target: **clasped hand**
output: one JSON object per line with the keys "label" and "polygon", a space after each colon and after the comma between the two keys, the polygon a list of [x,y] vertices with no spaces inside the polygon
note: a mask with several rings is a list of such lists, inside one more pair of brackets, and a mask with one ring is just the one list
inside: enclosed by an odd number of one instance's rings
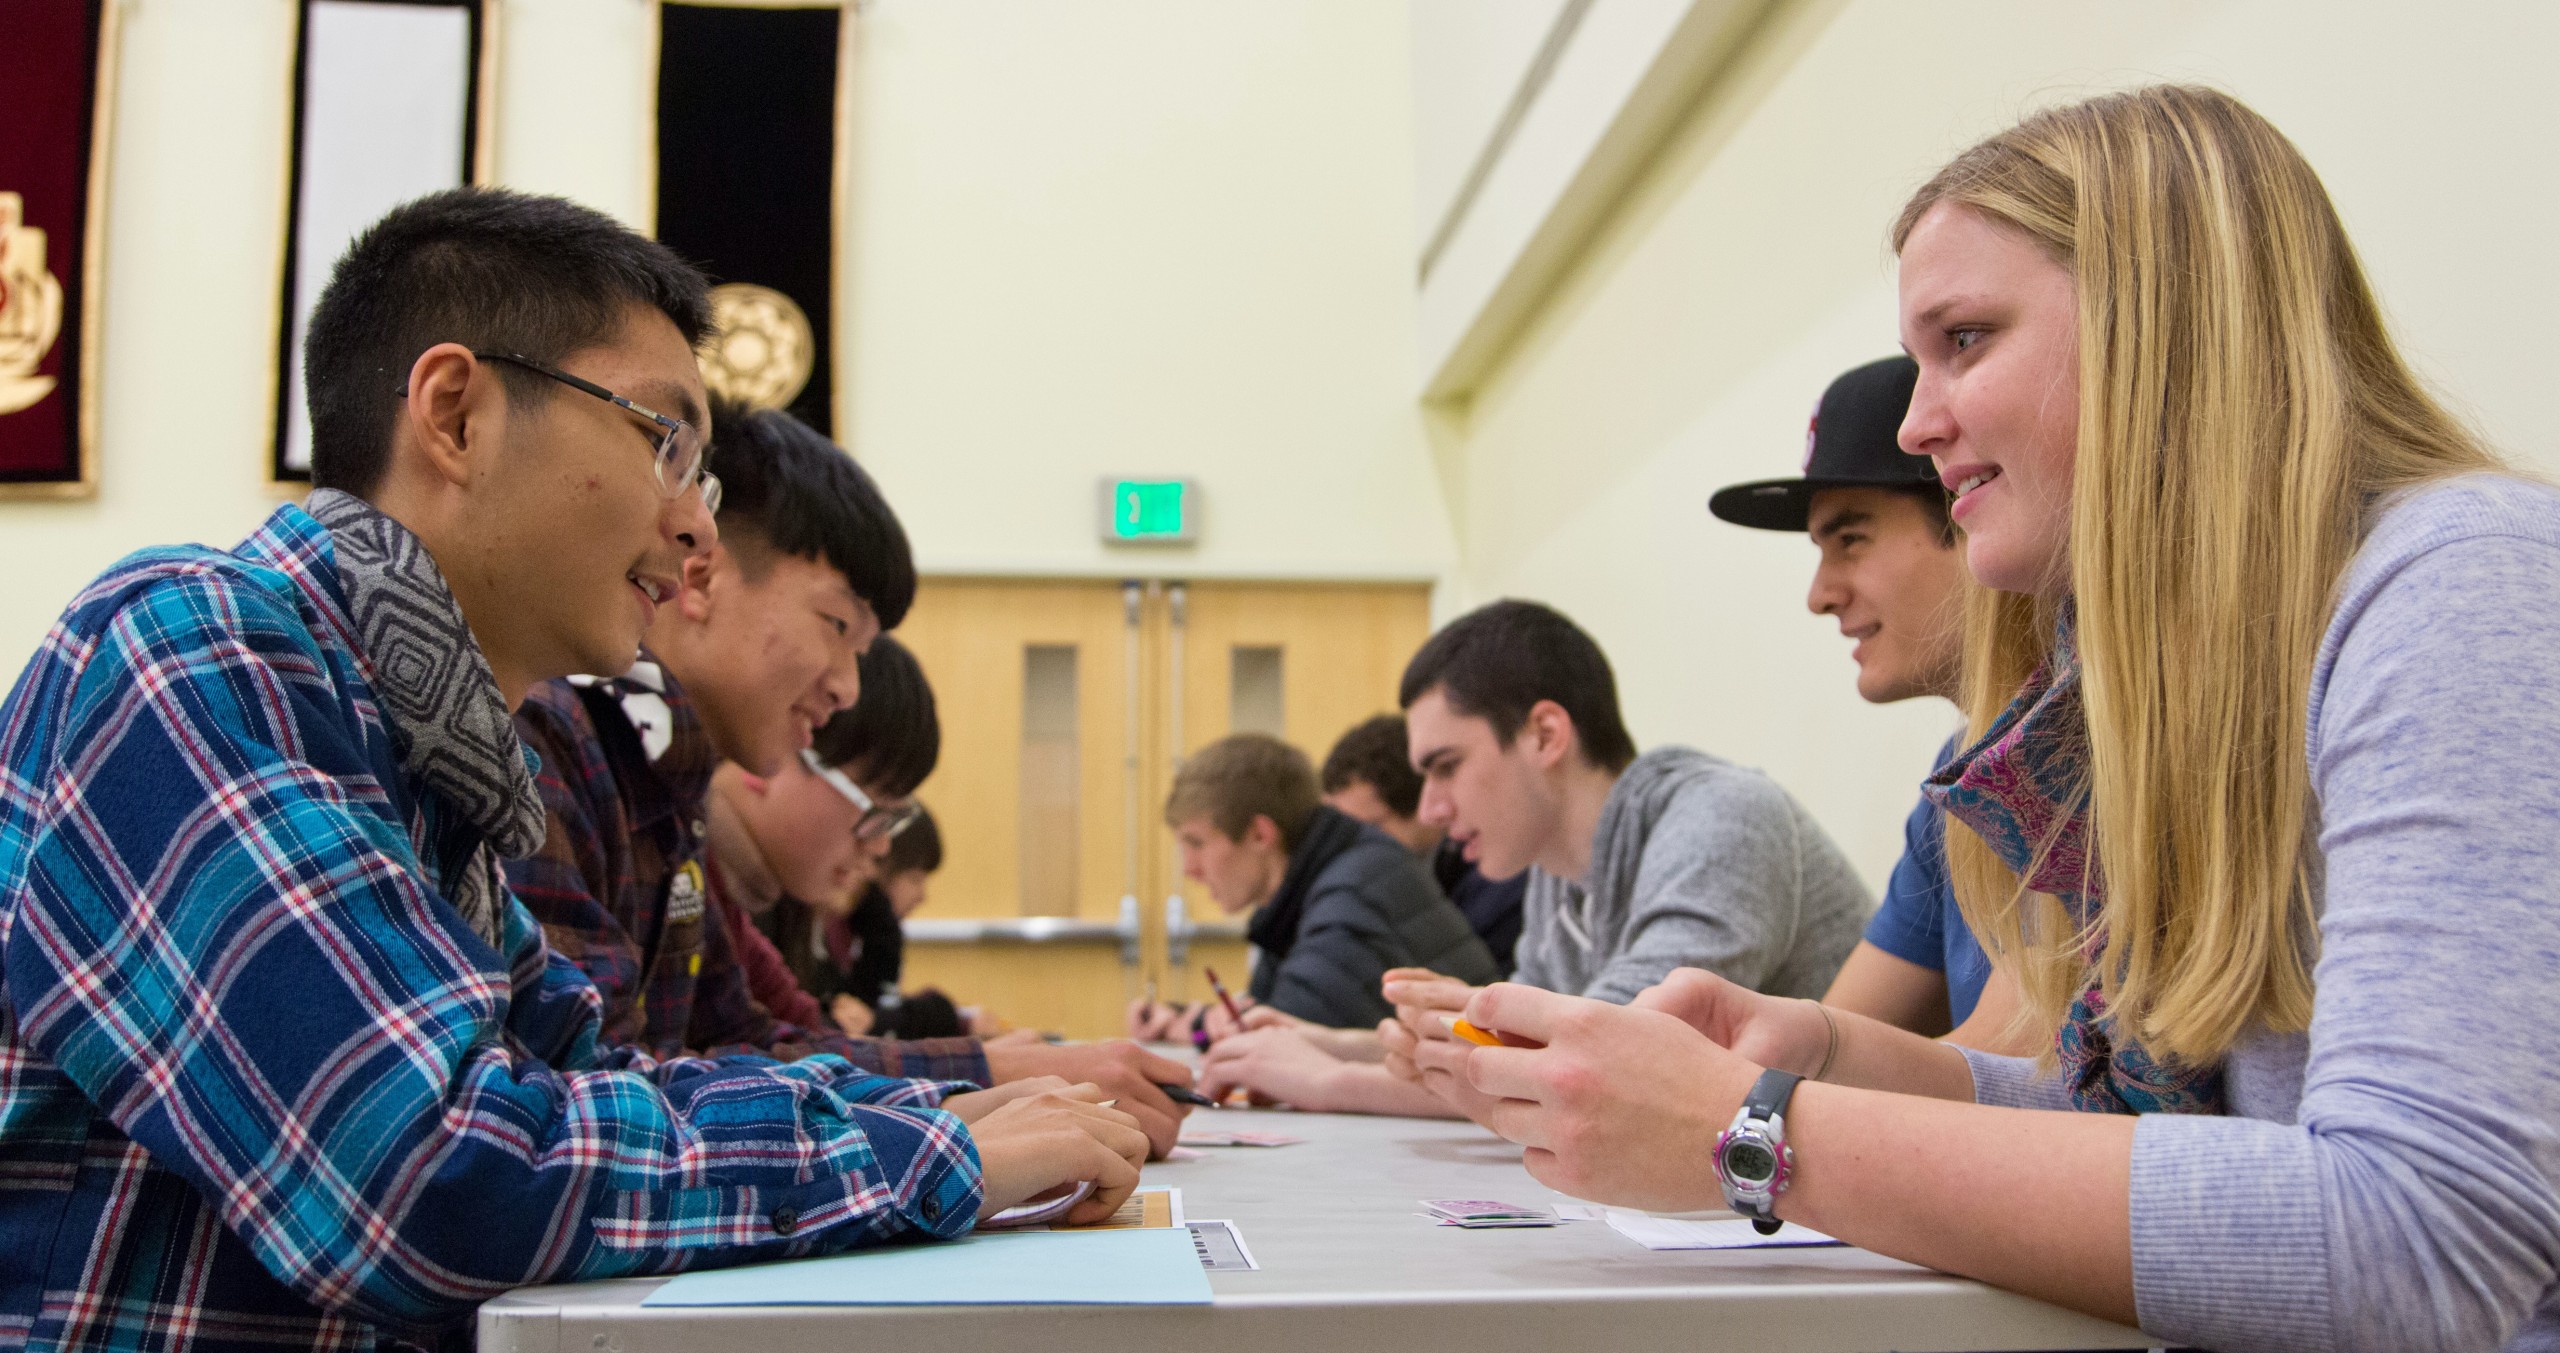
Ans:
{"label": "clasped hand", "polygon": [[1107,1092],[1091,1082],[1072,1084],[1052,1075],[1014,1080],[994,1088],[950,1097],[943,1106],[968,1122],[981,1164],[982,1202],[977,1216],[982,1221],[1003,1209],[1060,1189],[1091,1181],[1096,1190],[1066,1214],[1070,1223],[1094,1222],[1109,1217],[1136,1188],[1150,1144],[1136,1117],[1104,1104]]}
{"label": "clasped hand", "polygon": [[1536,1179],[1564,1193],[1591,1201],[1673,1211],[1721,1206],[1721,1196],[1707,1151],[1765,1064],[1808,1073],[1821,1057],[1827,1030],[1812,1003],[1758,995],[1704,971],[1684,968],[1624,1006],[1507,983],[1481,989],[1464,1005],[1469,1023],[1543,1047],[1432,1046],[1419,1039],[1412,1059],[1436,1090],[1435,1067],[1485,1103],[1470,1116],[1527,1149],[1523,1163]]}

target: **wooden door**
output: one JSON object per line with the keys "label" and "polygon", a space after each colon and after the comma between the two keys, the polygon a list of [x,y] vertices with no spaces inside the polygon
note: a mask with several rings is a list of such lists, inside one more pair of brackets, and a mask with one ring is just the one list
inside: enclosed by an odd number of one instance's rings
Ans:
{"label": "wooden door", "polygon": [[[919,792],[944,833],[945,859],[907,951],[907,986],[938,985],[963,1004],[983,1004],[1017,1024],[1082,1033],[1115,1030],[1141,973],[1117,933],[1141,863],[1129,851],[1143,806],[1131,756],[1143,709],[1131,704],[1140,680],[1130,596],[1109,582],[928,579],[900,632],[935,689],[943,737],[940,765]],[[974,932],[964,921],[1021,923],[1027,917],[1037,925],[985,924],[978,942],[940,940]]]}
{"label": "wooden door", "polygon": [[[1262,732],[1292,743],[1319,766],[1339,735],[1367,717],[1396,710],[1396,687],[1404,666],[1429,633],[1428,588],[1409,585],[1198,582],[1178,587],[1168,597],[1171,648],[1179,654],[1178,672],[1168,675],[1181,693],[1170,734],[1184,754],[1234,732]],[[1209,967],[1241,995],[1247,964],[1241,917],[1225,917],[1201,886],[1181,879],[1167,834],[1167,887],[1182,900],[1181,915],[1197,928],[1187,945],[1166,908],[1171,934],[1159,983],[1170,999],[1207,999],[1210,992],[1202,972]]]}
{"label": "wooden door", "polygon": [[1420,585],[1137,582],[928,578],[901,632],[935,687],[943,731],[942,762],[918,795],[934,809],[948,848],[928,906],[910,926],[907,984],[940,986],[964,1004],[982,1004],[1016,1023],[1088,1038],[1118,1033],[1127,1000],[1151,990],[1169,999],[1205,999],[1204,965],[1241,991],[1247,968],[1240,918],[1222,918],[1201,889],[1184,883],[1161,809],[1179,756],[1232,731],[1269,731],[1320,760],[1342,730],[1394,705],[1396,678],[1428,631],[1428,589]]}

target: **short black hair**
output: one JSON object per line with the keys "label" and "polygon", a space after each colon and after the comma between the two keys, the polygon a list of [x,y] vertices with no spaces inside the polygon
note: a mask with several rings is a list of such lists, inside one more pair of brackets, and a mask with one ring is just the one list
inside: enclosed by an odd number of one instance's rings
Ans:
{"label": "short black hair", "polygon": [[1352,727],[1335,742],[1320,770],[1321,789],[1327,794],[1338,793],[1356,782],[1368,784],[1392,814],[1411,819],[1417,812],[1424,781],[1409,763],[1406,721],[1400,714],[1380,714]]}
{"label": "short black hair", "polygon": [[1400,683],[1399,704],[1408,711],[1421,696],[1439,688],[1455,713],[1487,720],[1501,745],[1508,747],[1538,701],[1554,701],[1571,718],[1588,762],[1618,772],[1635,759],[1635,747],[1621,716],[1612,670],[1598,643],[1563,614],[1540,603],[1505,598],[1462,616],[1431,637],[1410,661]]}
{"label": "short black hair", "polygon": [[722,539],[750,577],[761,576],[772,552],[819,561],[841,573],[855,594],[871,607],[884,631],[899,625],[912,604],[918,583],[908,537],[875,483],[849,453],[786,412],[751,407],[716,395],[712,402],[712,440],[708,464],[724,488],[717,523]]}
{"label": "short black hair", "polygon": [[[491,188],[457,188],[428,195],[395,208],[353,240],[312,309],[304,344],[305,385],[312,425],[312,483],[364,497],[376,490],[388,465],[401,389],[418,355],[439,342],[517,354],[549,364],[619,337],[634,305],[665,314],[691,346],[713,327],[705,277],[671,250],[595,210],[558,198]],[[537,374],[498,364],[512,403],[532,408],[559,387]]]}
{"label": "short black hair", "polygon": [[823,763],[842,769],[871,793],[892,798],[912,794],[936,768],[941,744],[935,694],[913,654],[890,635],[880,635],[859,661],[860,692],[855,704],[834,714],[813,736],[814,749]]}
{"label": "short black hair", "polygon": [[920,871],[929,874],[940,869],[944,861],[944,846],[935,817],[919,802],[916,818],[894,837],[880,867],[880,876],[885,879],[909,872]]}

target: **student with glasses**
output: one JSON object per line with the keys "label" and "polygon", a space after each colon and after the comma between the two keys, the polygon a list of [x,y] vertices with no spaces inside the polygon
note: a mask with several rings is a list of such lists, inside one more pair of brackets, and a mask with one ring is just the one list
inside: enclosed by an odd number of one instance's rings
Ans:
{"label": "student with glasses", "polygon": [[[596,991],[508,893],[498,862],[539,848],[546,815],[508,709],[550,677],[627,668],[661,604],[718,539],[696,438],[706,398],[692,349],[710,327],[705,280],[660,245],[562,200],[465,188],[403,205],[355,239],[314,309],[306,346],[315,490],[231,549],[168,546],[131,555],[74,598],[0,707],[0,932],[10,936],[0,1038],[0,1343],[41,1348],[459,1346],[476,1303],[518,1285],[664,1273],[967,1231],[975,1217],[1066,1182],[1098,1181],[1103,1209],[1135,1186],[1145,1142],[1134,1121],[1055,1081],[993,1092],[872,1074],[838,1059],[668,1064],[600,1037]],[[545,354],[562,373],[675,413],[671,420],[576,399],[492,352]]]}
{"label": "student with glasses", "polygon": [[823,1050],[888,1073],[991,1085],[1050,1074],[1097,1085],[1143,1125],[1156,1154],[1171,1149],[1184,1111],[1161,1088],[1191,1080],[1188,1069],[1127,1043],[987,1048],[975,1040],[848,1040],[829,1029],[741,1020],[745,977],[708,910],[704,864],[709,779],[723,760],[762,776],[781,772],[838,711],[856,705],[862,652],[904,618],[917,586],[905,532],[871,479],[844,451],[785,413],[724,406],[714,411],[712,450],[724,483],[717,543],[684,565],[680,586],[653,616],[641,657],[617,677],[575,677],[538,686],[517,715],[519,730],[544,763],[538,781],[550,822],[541,850],[508,866],[514,887],[562,953],[588,973],[605,1001],[605,1037],[667,1056],[725,1048],[789,1059]]}
{"label": "student with glasses", "polygon": [[751,932],[739,944],[752,970],[770,959],[773,974],[759,979],[758,1000],[777,977],[791,985],[765,1004],[804,1012],[786,1018],[855,1035],[907,1039],[957,1036],[977,1032],[939,992],[902,993],[903,918],[922,903],[924,876],[941,865],[940,833],[913,794],[939,761],[940,729],[935,698],[920,663],[897,641],[884,635],[862,659],[863,698],[820,729],[798,768],[761,785],[729,766],[716,775],[712,821],[715,902],[734,902],[735,919]]}
{"label": "student with glasses", "polygon": [[671,498],[697,486],[705,510],[717,515],[723,492],[719,479],[707,470],[707,436],[691,422],[654,411],[604,386],[519,354],[476,350],[473,355],[483,361],[505,363],[538,374],[626,410],[654,425],[653,446],[656,473],[662,491]]}
{"label": "student with glasses", "polygon": [[[708,801],[707,899],[744,979],[742,984],[705,982],[698,993],[689,1037],[702,1047],[773,1041],[768,1028],[776,1019],[804,1030],[832,1032],[840,1026],[825,1008],[844,983],[825,961],[822,932],[874,880],[880,861],[923,810],[909,797],[938,760],[939,729],[931,693],[911,652],[884,634],[860,660],[862,699],[821,726],[815,743],[768,777],[728,762],[714,771]],[[725,960],[706,955],[705,969]],[[968,1033],[951,1027],[942,1036]]]}
{"label": "student with glasses", "polygon": [[943,843],[935,818],[919,802],[917,818],[895,836],[874,866],[874,876],[845,915],[830,922],[825,934],[827,960],[844,976],[839,988],[828,1000],[829,1014],[846,1032],[897,1037],[927,1037],[966,1032],[987,1036],[1005,1033],[1011,1026],[980,1004],[963,1007],[937,988],[902,989],[904,923],[928,900],[930,875],[942,868]]}

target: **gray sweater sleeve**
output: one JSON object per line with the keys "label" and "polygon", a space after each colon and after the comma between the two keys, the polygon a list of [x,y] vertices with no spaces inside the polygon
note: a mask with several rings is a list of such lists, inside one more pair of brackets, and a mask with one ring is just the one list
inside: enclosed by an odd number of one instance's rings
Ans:
{"label": "gray sweater sleeve", "polygon": [[2061,1111],[2075,1109],[2068,1088],[2057,1074],[2038,1074],[2035,1059],[2003,1056],[1952,1044],[1967,1059],[1974,1078],[1976,1102],[1997,1106]]}
{"label": "gray sweater sleeve", "polygon": [[2456,520],[2384,553],[2382,577],[2350,578],[2313,689],[2310,753],[2325,879],[2317,1000],[2295,1121],[2147,1116],[2135,1132],[2131,1198],[2135,1291],[2143,1328],[2172,1341],[2224,1348],[2404,1350],[2496,1348],[2511,1338],[2560,1277],[2560,1025],[2547,998],[2560,967],[2560,596],[2560,540],[2551,529],[2460,520],[2481,498],[2434,489],[2422,520]]}
{"label": "gray sweater sleeve", "polygon": [[1802,861],[1797,822],[1784,790],[1763,775],[1737,771],[1708,780],[1713,792],[1685,792],[1667,808],[1647,839],[1621,943],[1612,959],[1586,983],[1581,995],[1624,1004],[1680,966],[1703,968],[1756,991],[1791,949],[1801,918]]}

